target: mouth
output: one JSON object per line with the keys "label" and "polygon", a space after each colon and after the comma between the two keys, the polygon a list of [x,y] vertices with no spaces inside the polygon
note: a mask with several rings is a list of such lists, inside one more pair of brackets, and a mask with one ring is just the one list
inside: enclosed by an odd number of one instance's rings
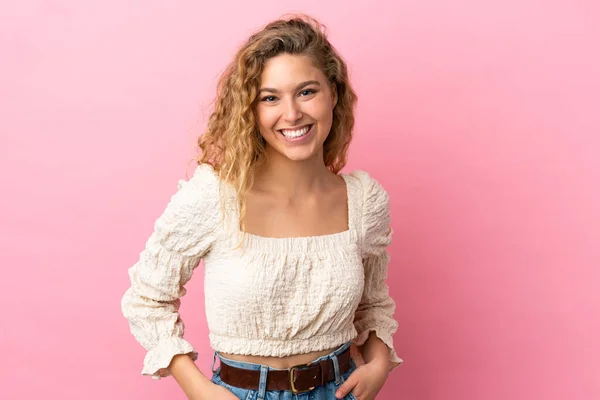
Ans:
{"label": "mouth", "polygon": [[292,130],[287,129],[279,130],[278,131],[281,135],[288,139],[298,139],[303,137],[307,135],[311,130],[313,126],[313,124],[309,124],[311,125],[306,125],[300,128],[299,128]]}

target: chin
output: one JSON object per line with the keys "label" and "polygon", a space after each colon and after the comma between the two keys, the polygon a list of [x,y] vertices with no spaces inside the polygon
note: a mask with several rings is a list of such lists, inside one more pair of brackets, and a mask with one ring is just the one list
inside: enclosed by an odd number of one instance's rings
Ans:
{"label": "chin", "polygon": [[312,151],[310,152],[291,152],[289,153],[283,152],[282,155],[289,160],[298,162],[303,161],[314,159],[317,153],[316,151]]}
{"label": "chin", "polygon": [[311,160],[316,158],[320,152],[322,154],[322,146],[315,142],[310,143],[306,143],[305,145],[297,146],[287,146],[284,144],[282,145],[278,142],[276,146],[270,146],[272,152],[277,154],[277,155],[289,160],[298,162]]}

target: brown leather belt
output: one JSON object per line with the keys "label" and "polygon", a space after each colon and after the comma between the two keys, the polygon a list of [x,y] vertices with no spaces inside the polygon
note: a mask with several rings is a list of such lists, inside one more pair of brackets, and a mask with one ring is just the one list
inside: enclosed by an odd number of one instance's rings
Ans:
{"label": "brown leather belt", "polygon": [[[269,370],[267,376],[266,390],[271,391],[288,390],[294,393],[300,393],[307,392],[318,386],[334,380],[335,376],[334,364],[332,358],[327,359],[316,363],[297,365],[285,370]],[[245,389],[258,390],[260,379],[260,370],[252,370],[234,367],[221,362],[220,365],[220,377],[222,381],[232,386]],[[351,365],[350,351],[348,349],[337,356],[340,373],[341,375],[350,369]]]}

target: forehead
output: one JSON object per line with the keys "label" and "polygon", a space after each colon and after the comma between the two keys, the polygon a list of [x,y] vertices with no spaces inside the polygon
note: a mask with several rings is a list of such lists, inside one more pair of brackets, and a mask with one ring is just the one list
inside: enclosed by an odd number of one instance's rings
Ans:
{"label": "forehead", "polygon": [[261,87],[268,87],[281,89],[292,88],[296,86],[299,82],[314,80],[325,83],[326,79],[321,70],[315,66],[310,57],[303,55],[298,55],[282,54],[268,60],[265,65],[261,75]]}

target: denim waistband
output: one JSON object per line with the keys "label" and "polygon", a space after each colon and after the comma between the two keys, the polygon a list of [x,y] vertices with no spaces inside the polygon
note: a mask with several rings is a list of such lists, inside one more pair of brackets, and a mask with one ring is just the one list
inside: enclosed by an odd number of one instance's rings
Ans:
{"label": "denim waistband", "polygon": [[[212,364],[211,369],[214,373],[214,367],[217,356],[221,362],[234,367],[251,370],[261,370],[261,367],[267,367],[268,370],[284,370],[286,369],[281,369],[250,362],[234,360],[232,360],[222,356],[215,351]],[[346,342],[336,349],[331,352],[316,359],[307,364],[310,364],[322,361],[339,355],[349,348],[351,342]]]}

